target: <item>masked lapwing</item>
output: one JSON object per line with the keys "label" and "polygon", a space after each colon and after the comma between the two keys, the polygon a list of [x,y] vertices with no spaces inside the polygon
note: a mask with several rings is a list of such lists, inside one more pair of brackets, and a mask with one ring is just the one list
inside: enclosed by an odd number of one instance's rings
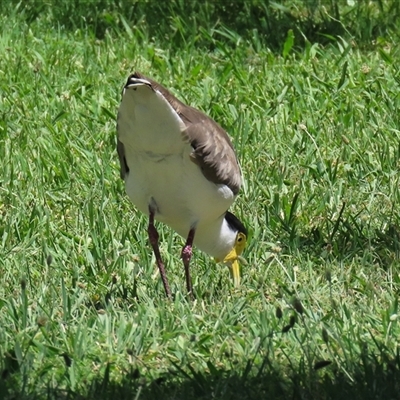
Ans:
{"label": "masked lapwing", "polygon": [[117,129],[118,133],[117,148],[121,169],[121,176],[124,180],[128,196],[140,211],[149,215],[148,235],[167,296],[171,299],[171,293],[158,244],[159,236],[153,221],[158,220],[168,225],[187,240],[181,253],[185,270],[187,290],[192,296],[192,286],[189,268],[193,244],[230,268],[235,285],[239,284],[240,276],[238,259],[244,250],[247,238],[247,231],[242,222],[228,210],[238,193],[242,182],[240,168],[231,142],[226,132],[213,120],[200,111],[183,103],[158,83],[137,72],[129,76],[123,91],[117,119]]}

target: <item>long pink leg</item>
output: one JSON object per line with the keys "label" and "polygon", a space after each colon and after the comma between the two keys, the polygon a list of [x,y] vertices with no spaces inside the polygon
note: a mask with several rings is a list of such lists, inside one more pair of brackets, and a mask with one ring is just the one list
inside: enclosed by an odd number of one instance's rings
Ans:
{"label": "long pink leg", "polygon": [[189,267],[190,262],[192,254],[192,249],[194,238],[195,232],[195,228],[192,228],[189,232],[186,242],[186,243],[182,250],[181,255],[185,269],[185,273],[186,279],[187,290],[190,296],[193,298],[192,284],[191,279]]}
{"label": "long pink leg", "polygon": [[148,232],[149,240],[153,249],[156,258],[156,262],[160,272],[161,277],[167,297],[172,300],[172,294],[168,282],[167,278],[164,264],[162,261],[158,244],[159,239],[159,235],[156,228],[154,224],[154,218],[155,212],[153,208],[149,205],[149,219]]}

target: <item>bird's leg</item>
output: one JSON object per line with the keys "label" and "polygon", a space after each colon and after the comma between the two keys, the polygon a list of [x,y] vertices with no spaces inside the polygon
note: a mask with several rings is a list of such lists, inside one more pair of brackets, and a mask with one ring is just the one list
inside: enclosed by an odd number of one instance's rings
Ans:
{"label": "bird's leg", "polygon": [[193,298],[192,284],[191,279],[189,267],[190,262],[192,254],[192,249],[194,238],[195,232],[195,228],[192,228],[189,232],[186,242],[185,246],[183,247],[181,255],[185,269],[185,273],[186,279],[187,290],[190,296]]}
{"label": "bird's leg", "polygon": [[148,232],[149,240],[153,249],[156,258],[156,262],[160,272],[161,277],[167,297],[170,299],[172,299],[171,291],[168,282],[166,275],[164,263],[162,261],[158,244],[159,236],[156,228],[154,224],[154,219],[155,211],[153,207],[149,205],[149,219]]}

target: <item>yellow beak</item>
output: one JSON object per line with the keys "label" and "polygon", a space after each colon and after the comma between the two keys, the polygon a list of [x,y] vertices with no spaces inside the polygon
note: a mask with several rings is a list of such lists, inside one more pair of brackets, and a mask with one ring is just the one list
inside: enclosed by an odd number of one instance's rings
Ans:
{"label": "yellow beak", "polygon": [[237,260],[235,260],[230,266],[230,270],[232,278],[233,278],[234,286],[237,287],[240,285],[240,268],[239,264]]}
{"label": "yellow beak", "polygon": [[240,268],[238,260],[238,256],[239,257],[237,253],[236,248],[233,248],[228,254],[223,261],[223,263],[227,264],[230,270],[231,274],[231,276],[234,282],[234,286],[236,287],[240,285]]}

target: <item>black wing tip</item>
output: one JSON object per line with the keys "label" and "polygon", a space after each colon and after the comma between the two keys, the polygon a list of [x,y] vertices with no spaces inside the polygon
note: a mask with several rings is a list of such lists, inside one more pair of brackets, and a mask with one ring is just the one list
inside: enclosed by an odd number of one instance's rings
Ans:
{"label": "black wing tip", "polygon": [[225,219],[230,227],[234,230],[236,230],[246,235],[246,238],[248,235],[248,231],[246,227],[244,225],[235,215],[228,211],[227,211],[225,215]]}

